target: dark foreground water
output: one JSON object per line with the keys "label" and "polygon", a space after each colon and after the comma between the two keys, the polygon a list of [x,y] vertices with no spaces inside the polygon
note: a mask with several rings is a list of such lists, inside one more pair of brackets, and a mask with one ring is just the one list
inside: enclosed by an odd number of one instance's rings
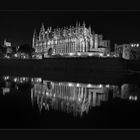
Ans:
{"label": "dark foreground water", "polygon": [[45,78],[35,77],[20,77],[5,75],[0,76],[0,128],[27,128],[64,129],[79,129],[112,128],[140,128],[140,88],[139,79],[134,83],[126,83],[128,82],[115,84],[105,83],[94,83],[72,82],[51,81]]}

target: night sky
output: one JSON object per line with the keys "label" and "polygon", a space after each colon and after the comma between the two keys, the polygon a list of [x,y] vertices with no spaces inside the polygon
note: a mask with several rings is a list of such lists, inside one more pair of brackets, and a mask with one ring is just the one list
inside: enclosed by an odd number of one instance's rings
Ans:
{"label": "night sky", "polygon": [[42,23],[44,23],[45,28],[51,26],[54,28],[58,26],[59,27],[67,26],[71,25],[75,25],[76,21],[83,22],[84,20],[87,26],[91,25],[92,30],[99,34],[103,34],[104,38],[104,39],[108,39],[111,40],[111,45],[112,47],[114,43],[127,43],[135,41],[138,42],[140,41],[140,11],[107,11],[101,10],[103,11],[97,10],[99,11],[93,10],[86,11],[64,10],[59,11],[57,10],[43,11],[35,10],[31,11],[25,10],[20,11],[18,10],[12,11],[8,11],[4,10],[6,11],[0,11],[0,44],[3,44],[3,40],[6,38],[7,40],[12,42],[13,45],[20,45],[24,43],[28,43],[31,44],[32,40],[32,35],[35,27],[38,33]]}

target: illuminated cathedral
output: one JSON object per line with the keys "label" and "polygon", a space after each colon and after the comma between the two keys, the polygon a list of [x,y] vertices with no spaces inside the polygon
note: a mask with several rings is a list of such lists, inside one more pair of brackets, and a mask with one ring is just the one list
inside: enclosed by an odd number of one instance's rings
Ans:
{"label": "illuminated cathedral", "polygon": [[55,55],[55,56],[59,55],[64,56],[80,56],[85,55],[98,54],[103,55],[108,52],[106,52],[107,49],[108,51],[110,46],[108,40],[102,40],[102,35],[95,34],[94,31],[92,33],[90,25],[88,29],[83,21],[83,24],[77,23],[75,27],[73,26],[60,28],[52,29],[50,26],[46,31],[43,23],[38,36],[35,29],[33,36],[32,46],[35,50],[35,54],[36,58],[39,58],[51,56]]}

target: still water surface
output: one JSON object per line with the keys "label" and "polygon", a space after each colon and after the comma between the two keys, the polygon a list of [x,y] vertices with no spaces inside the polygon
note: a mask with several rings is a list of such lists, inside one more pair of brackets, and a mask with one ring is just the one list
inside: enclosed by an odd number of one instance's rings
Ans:
{"label": "still water surface", "polygon": [[67,82],[56,81],[52,81],[38,77],[31,78],[27,77],[18,77],[5,75],[0,77],[0,128],[28,128],[65,129],[84,129],[107,128],[140,128],[140,114],[139,116],[140,108],[140,84],[136,83],[134,84],[126,83],[114,85],[110,84],[99,84]]}

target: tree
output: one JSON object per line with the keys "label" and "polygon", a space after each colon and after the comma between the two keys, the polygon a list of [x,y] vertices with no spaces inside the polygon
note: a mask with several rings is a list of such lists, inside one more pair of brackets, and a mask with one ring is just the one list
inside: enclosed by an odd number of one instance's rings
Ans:
{"label": "tree", "polygon": [[0,46],[0,57],[3,57],[6,53],[6,48],[1,45]]}
{"label": "tree", "polygon": [[16,47],[12,47],[13,53],[16,53]]}
{"label": "tree", "polygon": [[34,48],[33,48],[28,44],[24,44],[20,46],[18,50],[18,52],[25,53],[30,55],[34,52]]}

